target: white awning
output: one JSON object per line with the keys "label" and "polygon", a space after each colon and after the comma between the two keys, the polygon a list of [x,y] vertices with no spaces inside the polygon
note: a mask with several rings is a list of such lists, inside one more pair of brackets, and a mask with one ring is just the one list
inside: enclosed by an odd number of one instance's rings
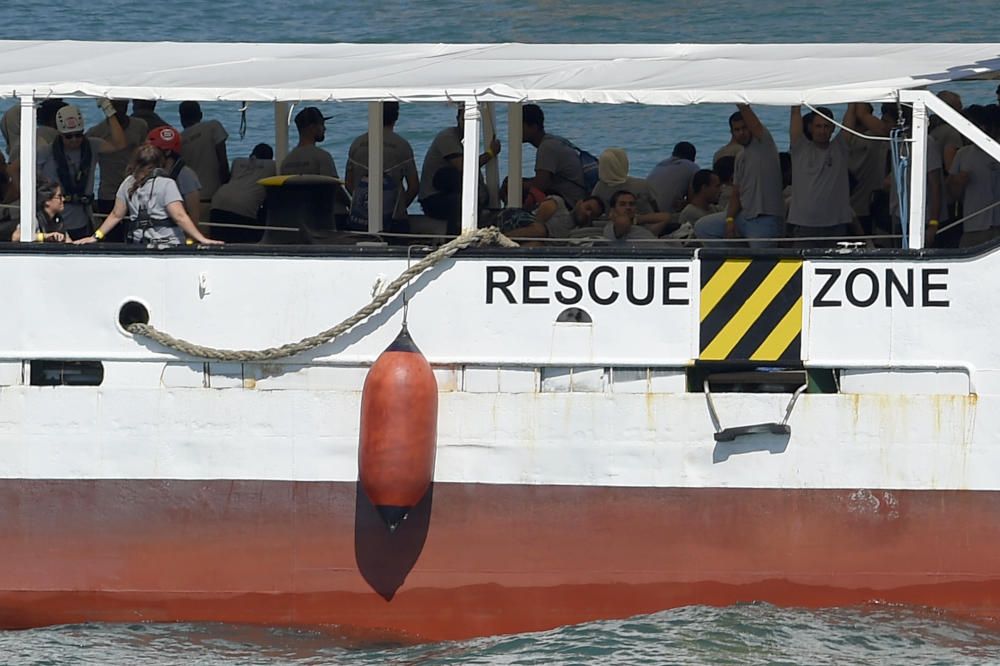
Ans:
{"label": "white awning", "polygon": [[0,41],[0,96],[81,96],[211,101],[368,101],[372,100],[435,101],[475,98],[481,101],[565,101],[583,103],[674,105],[745,102],[764,105],[825,104],[893,99],[897,91],[967,78],[984,78],[1000,70],[1000,44],[345,44],[151,43],[55,41]]}

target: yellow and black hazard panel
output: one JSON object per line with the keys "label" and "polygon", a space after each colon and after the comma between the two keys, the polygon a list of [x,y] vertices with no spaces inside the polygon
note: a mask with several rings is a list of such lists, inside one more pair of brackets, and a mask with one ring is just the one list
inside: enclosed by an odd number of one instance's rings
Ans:
{"label": "yellow and black hazard panel", "polygon": [[802,303],[802,261],[795,259],[706,259],[701,262],[700,320],[700,361],[796,362],[801,360]]}

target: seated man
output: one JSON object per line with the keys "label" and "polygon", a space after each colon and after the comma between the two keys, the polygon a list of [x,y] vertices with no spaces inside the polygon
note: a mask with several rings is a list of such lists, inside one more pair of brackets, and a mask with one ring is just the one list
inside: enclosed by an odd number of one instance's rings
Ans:
{"label": "seated man", "polygon": [[[655,194],[646,180],[629,175],[629,162],[627,154],[623,148],[612,147],[603,151],[600,156],[598,170],[599,179],[590,195],[600,198],[604,209],[610,209],[610,197],[618,190],[627,190],[634,193],[637,198],[637,210],[640,216],[648,215],[659,211]],[[644,220],[650,222],[655,220]]]}
{"label": "seated man", "polygon": [[574,205],[578,201],[588,195],[583,169],[578,152],[569,141],[561,137],[547,132],[544,125],[544,113],[537,104],[526,104],[522,107],[523,141],[536,147],[535,176],[524,181],[525,190],[534,188],[546,194],[558,194],[570,205]]}
{"label": "seated man", "polygon": [[609,213],[610,222],[606,225],[604,233],[605,238],[615,241],[629,241],[647,239],[655,239],[668,229],[669,222],[659,222],[649,225],[640,223],[637,218],[636,203],[636,198],[634,194],[626,190],[619,190],[611,197],[611,209]]}
{"label": "seated man", "polygon": [[542,238],[567,238],[574,229],[591,225],[604,211],[604,205],[598,197],[592,196],[581,200],[570,210],[563,199],[557,195],[548,195],[533,212],[533,222],[507,232],[508,237],[519,239]]}
{"label": "seated man", "polygon": [[707,215],[719,212],[718,203],[721,184],[720,178],[711,170],[704,169],[696,172],[692,178],[687,206],[680,212],[678,219],[681,226],[688,224],[693,225],[699,219]]}
{"label": "seated man", "polygon": [[[456,236],[461,230],[461,200],[463,157],[464,108],[460,105],[457,112],[456,125],[446,128],[437,134],[425,155],[419,180],[419,201],[426,216],[447,221],[447,234]],[[498,155],[501,147],[499,141],[494,137],[486,151],[479,155],[478,162],[480,168]],[[484,204],[485,187],[480,182],[480,206]]]}
{"label": "seated man", "polygon": [[683,207],[683,199],[687,195],[692,176],[700,167],[695,163],[696,151],[694,145],[683,140],[675,145],[671,156],[657,164],[647,176],[647,181],[654,192],[659,210],[673,213]]}

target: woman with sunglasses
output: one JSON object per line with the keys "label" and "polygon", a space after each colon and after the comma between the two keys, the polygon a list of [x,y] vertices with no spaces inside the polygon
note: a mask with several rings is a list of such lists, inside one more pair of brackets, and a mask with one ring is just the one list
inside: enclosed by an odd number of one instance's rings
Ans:
{"label": "woman with sunglasses", "polygon": [[[36,194],[37,210],[36,214],[37,230],[35,241],[40,242],[69,242],[70,238],[65,232],[61,217],[64,207],[64,196],[59,185],[39,176]],[[20,225],[16,225],[8,239],[0,236],[0,240],[20,241]]]}

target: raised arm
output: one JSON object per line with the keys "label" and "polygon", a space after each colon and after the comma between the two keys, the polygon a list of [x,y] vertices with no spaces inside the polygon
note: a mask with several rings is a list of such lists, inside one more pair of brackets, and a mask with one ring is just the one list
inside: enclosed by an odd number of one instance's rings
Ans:
{"label": "raised arm", "polygon": [[751,134],[756,138],[761,138],[766,130],[759,118],[748,104],[738,104],[737,106],[743,120]]}
{"label": "raised arm", "polygon": [[803,121],[801,113],[801,107],[797,105],[790,107],[790,122],[789,127],[790,143],[793,144],[799,141],[803,136]]}
{"label": "raised arm", "polygon": [[878,136],[888,136],[888,132],[883,121],[873,115],[866,105],[862,104],[855,104],[855,115],[857,120],[868,131],[872,134]]}
{"label": "raised arm", "polygon": [[[842,119],[842,126],[853,129],[857,121],[857,108],[859,105],[855,103],[849,103]],[[838,136],[843,133],[843,129],[838,130]]]}

